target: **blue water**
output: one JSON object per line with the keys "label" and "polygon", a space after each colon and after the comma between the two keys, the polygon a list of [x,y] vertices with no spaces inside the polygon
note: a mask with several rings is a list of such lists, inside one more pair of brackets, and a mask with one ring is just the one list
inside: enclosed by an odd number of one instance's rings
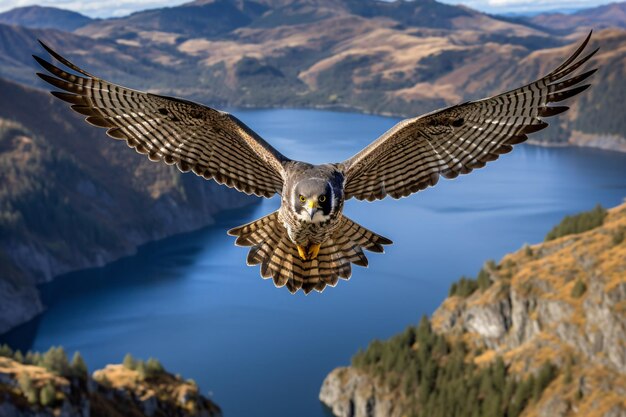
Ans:
{"label": "blue water", "polygon": [[[462,275],[475,275],[486,259],[497,259],[527,243],[541,241],[548,230],[565,215],[591,208],[594,204],[617,205],[626,195],[626,154],[587,149],[521,146],[484,169],[452,181],[441,180],[437,186],[405,199],[370,203],[349,201],[344,209],[350,217],[395,242],[384,255],[370,254],[370,269],[355,267],[352,279],[322,293],[292,295],[259,277],[258,267],[245,266],[246,249],[237,247],[224,231],[277,209],[278,200],[267,200],[254,207],[221,215],[214,227],[143,246],[137,255],[102,268],[69,274],[42,288],[48,309],[40,318],[3,337],[17,347],[46,350],[52,345],[64,345],[68,351],[80,350],[92,369],[121,360],[127,351],[141,358],[158,357],[170,371],[192,379],[223,408],[226,417],[319,417],[328,415],[317,399],[322,379],[333,367],[348,364],[351,356],[374,338],[386,338],[433,312],[446,295],[450,283]],[[320,163],[348,158],[395,123],[396,119],[354,114],[295,110],[236,111],[234,113],[289,157]]]}

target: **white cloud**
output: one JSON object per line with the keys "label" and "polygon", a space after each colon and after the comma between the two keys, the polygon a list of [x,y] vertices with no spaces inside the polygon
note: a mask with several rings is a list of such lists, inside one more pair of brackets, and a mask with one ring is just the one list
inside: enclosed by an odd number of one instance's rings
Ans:
{"label": "white cloud", "polygon": [[551,11],[564,11],[592,7],[613,2],[617,0],[537,0],[533,1],[523,0],[439,0],[450,4],[463,4],[476,9],[492,13],[528,12]]}
{"label": "white cloud", "polygon": [[97,0],[0,0],[0,12],[23,6],[37,5],[55,7],[75,11],[91,17],[101,17],[124,16],[136,11],[167,6],[175,6],[184,3],[189,2],[189,0],[114,0],[107,1]]}
{"label": "white cloud", "polygon": [[[97,0],[0,0],[0,12],[14,8],[36,4],[73,10],[91,17],[109,17],[123,16],[136,11],[160,7],[180,5],[191,0],[111,0],[107,1]],[[569,10],[609,3],[616,0],[538,0],[534,1],[522,0],[439,0],[451,4],[463,4],[476,9],[492,13],[525,12],[552,10]]]}

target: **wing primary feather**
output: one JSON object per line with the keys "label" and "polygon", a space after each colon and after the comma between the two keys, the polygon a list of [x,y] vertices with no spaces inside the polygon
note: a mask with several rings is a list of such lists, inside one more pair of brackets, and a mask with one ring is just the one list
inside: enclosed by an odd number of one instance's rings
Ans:
{"label": "wing primary feather", "polygon": [[596,49],[575,63],[556,74],[552,74],[552,78],[551,76],[546,77],[552,80],[557,80],[562,78],[575,71],[584,64],[590,59],[598,52],[600,48],[596,48]]}
{"label": "wing primary feather", "polygon": [[83,88],[82,86],[60,79],[50,75],[39,72],[35,74],[42,79],[55,87],[59,88],[66,91],[73,92],[79,94],[82,92]]}
{"label": "wing primary feather", "polygon": [[51,91],[50,93],[54,96],[68,103],[75,105],[85,105],[87,104],[83,96],[78,95],[71,93],[55,91]]}
{"label": "wing primary feather", "polygon": [[527,125],[522,127],[519,131],[520,134],[531,134],[539,131],[545,129],[548,125],[549,124],[543,121],[539,121],[538,123]]}
{"label": "wing primary feather", "polygon": [[558,102],[563,101],[576,95],[584,91],[590,87],[590,84],[586,84],[578,87],[573,88],[569,90],[561,91],[549,94],[547,97],[547,102]]}
{"label": "wing primary feather", "polygon": [[558,67],[554,70],[553,69],[552,74],[555,74],[559,72],[570,65],[584,50],[589,42],[593,33],[593,30],[591,30],[585,39],[582,43],[572,55],[564,62]]}
{"label": "wing primary feather", "polygon": [[574,86],[585,80],[595,73],[599,70],[596,68],[591,70],[577,76],[571,78],[567,80],[549,85],[554,91],[558,91],[564,89]]}
{"label": "wing primary feather", "polygon": [[86,76],[95,79],[99,78],[95,76],[82,69],[75,65],[65,58],[60,55],[48,46],[42,41],[38,39],[38,41],[45,50],[53,57],[57,60],[69,68],[82,74]]}

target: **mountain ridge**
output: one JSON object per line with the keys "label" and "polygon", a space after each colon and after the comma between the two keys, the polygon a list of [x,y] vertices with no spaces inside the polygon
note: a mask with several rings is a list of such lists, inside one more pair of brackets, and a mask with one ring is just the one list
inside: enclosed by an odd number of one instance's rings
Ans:
{"label": "mountain ridge", "polygon": [[22,26],[32,28],[48,28],[69,31],[76,30],[94,20],[79,13],[59,8],[34,5],[32,6],[18,7],[2,13],[0,13],[0,22],[2,23]]}
{"label": "mountain ridge", "polygon": [[588,30],[593,29],[620,28],[626,28],[626,2],[614,2],[609,4],[583,9],[570,14],[560,13],[543,13],[523,20],[547,29],[554,31]]}
{"label": "mountain ridge", "polygon": [[[0,67],[8,77],[29,85],[42,86],[27,71],[34,66],[28,53],[40,50],[35,39],[39,37],[62,53],[102,78],[137,89],[186,98],[218,107],[289,107],[342,109],[402,117],[412,117],[447,106],[496,94],[543,76],[567,56],[584,35],[581,31],[559,36],[537,25],[510,19],[497,18],[462,7],[444,5],[435,1],[386,3],[372,0],[366,6],[354,0],[312,0],[303,3],[292,0],[214,0],[192,2],[180,6],[138,12],[128,17],[95,21],[73,33],[0,26]],[[572,110],[552,120],[553,128],[531,138],[534,144],[590,146],[626,151],[626,122],[616,113],[626,88],[620,81],[621,68],[626,65],[624,29],[607,29],[595,34],[591,44],[606,46],[593,61],[603,67],[594,79],[594,87],[573,103]]]}

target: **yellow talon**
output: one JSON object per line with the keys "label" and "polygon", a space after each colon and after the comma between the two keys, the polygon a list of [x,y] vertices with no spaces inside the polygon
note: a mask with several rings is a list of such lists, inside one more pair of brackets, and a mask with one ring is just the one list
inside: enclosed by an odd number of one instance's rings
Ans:
{"label": "yellow talon", "polygon": [[298,253],[302,260],[306,261],[316,259],[319,253],[320,248],[321,244],[312,244],[307,247],[306,248],[300,245],[297,245]]}
{"label": "yellow talon", "polygon": [[311,260],[316,259],[319,253],[321,244],[311,244],[308,248],[308,259]]}
{"label": "yellow talon", "polygon": [[303,246],[299,245],[297,245],[298,252],[300,257],[301,257],[303,261],[304,259],[306,262],[307,258],[307,254],[306,250]]}

